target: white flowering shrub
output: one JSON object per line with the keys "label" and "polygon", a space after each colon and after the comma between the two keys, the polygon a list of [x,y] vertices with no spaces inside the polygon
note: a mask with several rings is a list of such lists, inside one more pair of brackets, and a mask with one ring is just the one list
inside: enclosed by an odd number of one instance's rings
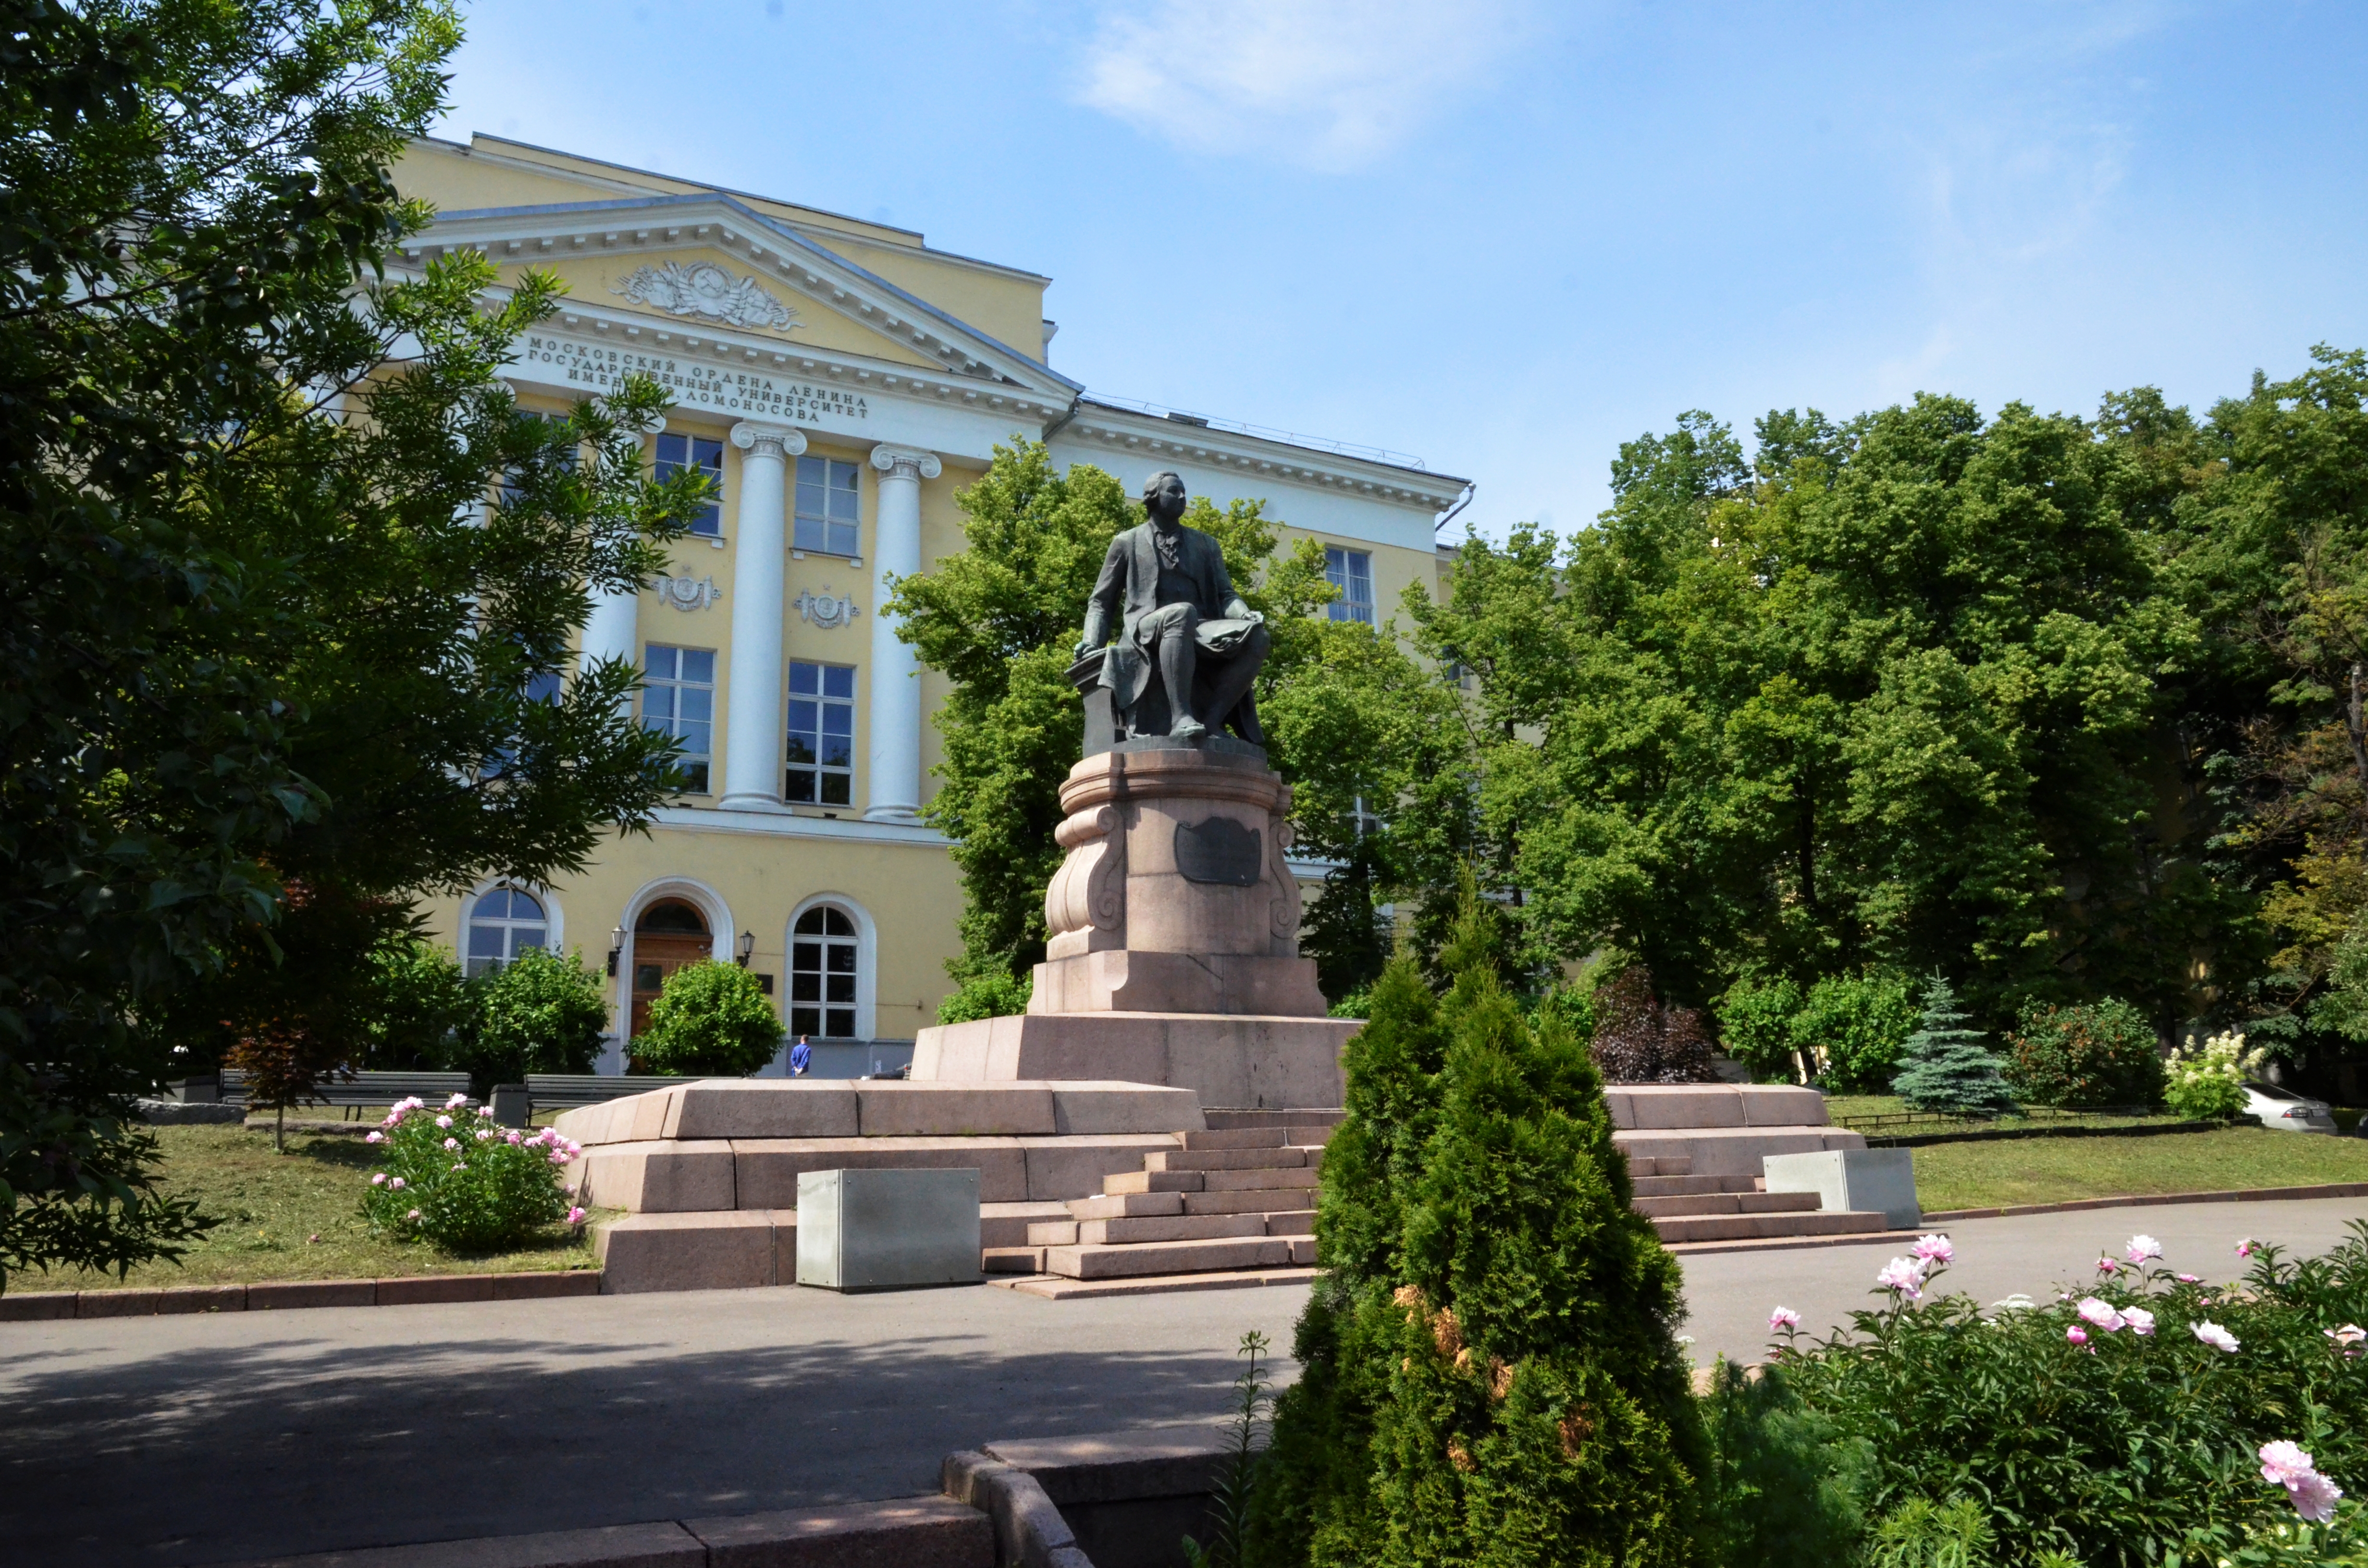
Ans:
{"label": "white flowering shrub", "polygon": [[580,1146],[551,1129],[525,1132],[495,1125],[489,1109],[470,1110],[464,1096],[456,1095],[438,1111],[415,1096],[398,1104],[368,1140],[381,1151],[382,1165],[370,1176],[363,1210],[376,1228],[400,1236],[422,1238],[454,1251],[489,1251],[518,1244],[555,1221],[580,1224],[584,1211],[569,1208],[562,1178],[564,1167],[580,1155]]}
{"label": "white flowering shrub", "polygon": [[2232,1030],[2208,1038],[2200,1049],[2175,1051],[2167,1066],[2164,1099],[2172,1111],[2192,1120],[2240,1115],[2248,1103],[2242,1082],[2248,1073],[2258,1069],[2264,1052],[2244,1052],[2245,1036]]}

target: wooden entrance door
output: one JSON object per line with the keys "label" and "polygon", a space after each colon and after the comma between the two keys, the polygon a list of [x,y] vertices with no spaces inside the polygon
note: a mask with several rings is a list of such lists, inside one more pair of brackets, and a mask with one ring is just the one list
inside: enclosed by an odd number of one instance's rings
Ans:
{"label": "wooden entrance door", "polygon": [[713,944],[704,918],[693,905],[680,900],[664,900],[645,910],[636,921],[632,958],[632,1034],[638,1036],[649,1028],[649,1006],[661,993],[666,978],[683,965],[713,958]]}

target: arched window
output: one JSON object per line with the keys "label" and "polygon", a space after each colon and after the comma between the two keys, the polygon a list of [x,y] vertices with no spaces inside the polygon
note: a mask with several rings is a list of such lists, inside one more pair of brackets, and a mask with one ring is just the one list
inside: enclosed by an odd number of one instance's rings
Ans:
{"label": "arched window", "polygon": [[853,920],[843,909],[821,904],[800,916],[793,928],[791,958],[790,1033],[828,1039],[858,1039],[856,1006],[859,962],[858,933]]}
{"label": "arched window", "polygon": [[511,887],[496,887],[477,897],[469,917],[466,972],[472,977],[507,963],[527,950],[543,949],[547,944],[548,920],[542,905],[529,894]]}

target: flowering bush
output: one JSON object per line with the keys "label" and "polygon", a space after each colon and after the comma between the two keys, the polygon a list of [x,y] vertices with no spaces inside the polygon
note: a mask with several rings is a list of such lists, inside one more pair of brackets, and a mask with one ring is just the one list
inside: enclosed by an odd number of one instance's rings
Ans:
{"label": "flowering bush", "polygon": [[465,1096],[456,1095],[438,1111],[416,1096],[398,1103],[368,1140],[381,1151],[383,1165],[370,1175],[362,1207],[375,1228],[402,1236],[425,1238],[452,1250],[488,1251],[520,1242],[543,1226],[563,1219],[580,1224],[584,1211],[569,1208],[560,1176],[564,1167],[580,1154],[580,1147],[550,1128],[527,1133],[495,1125],[488,1109],[469,1110]]}
{"label": "flowering bush", "polygon": [[2163,1073],[2156,1033],[2143,1014],[2125,1002],[2110,997],[2099,1003],[2066,1006],[2034,1005],[2025,1007],[2009,1040],[2011,1058],[2006,1075],[2016,1098],[2046,1107],[2152,1106],[2162,1098]]}
{"label": "flowering bush", "polygon": [[2162,1244],[2143,1234],[2099,1262],[2097,1278],[2041,1304],[2015,1296],[1985,1309],[1966,1296],[1934,1290],[1952,1256],[1944,1238],[1928,1238],[1876,1276],[1886,1304],[1854,1315],[1851,1329],[1822,1343],[1804,1340],[1792,1312],[1771,1317],[1776,1367],[1804,1409],[1871,1458],[1861,1506],[1878,1522],[1975,1506],[1994,1532],[2004,1561],[2103,1564],[2353,1562],[2368,1545],[2342,1495],[2368,1474],[2368,1369],[2359,1319],[2368,1313],[2368,1223],[2354,1221],[2354,1234],[2325,1257],[2287,1262],[2277,1248],[2247,1242],[2238,1256],[2250,1263],[2241,1283],[2216,1285],[2161,1265]]}
{"label": "flowering bush", "polygon": [[2198,1051],[2176,1050],[2167,1065],[2164,1098],[2171,1111],[2194,1120],[2242,1114],[2248,1101],[2242,1085],[2245,1074],[2260,1065],[2263,1051],[2243,1052],[2245,1036],[2233,1030],[2208,1038]]}

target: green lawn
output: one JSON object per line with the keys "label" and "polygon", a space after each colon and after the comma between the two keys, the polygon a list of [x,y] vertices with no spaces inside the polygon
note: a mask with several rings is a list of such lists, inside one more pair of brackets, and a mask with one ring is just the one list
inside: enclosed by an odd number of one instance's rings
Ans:
{"label": "green lawn", "polygon": [[518,1251],[491,1256],[459,1256],[422,1244],[373,1236],[360,1211],[359,1196],[375,1152],[358,1136],[290,1134],[286,1154],[274,1154],[269,1131],[211,1126],[154,1128],[165,1154],[160,1187],[199,1198],[201,1212],[224,1221],[190,1247],[180,1264],[160,1263],[133,1268],[128,1279],[74,1269],[12,1276],[9,1289],[27,1291],[377,1278],[427,1274],[557,1270],[595,1267],[590,1246],[564,1226],[552,1226],[545,1239]]}
{"label": "green lawn", "polygon": [[[2037,1107],[2026,1113],[1990,1119],[1923,1119],[1912,1123],[1861,1129],[1871,1136],[1905,1135],[1964,1129],[2015,1128],[2057,1125],[2068,1118],[2077,1118],[2100,1127],[2177,1122],[2182,1119],[2167,1111],[2137,1116],[2099,1117],[2087,1113],[2066,1112]],[[1896,1096],[1827,1096],[1827,1119],[1838,1126],[1875,1117],[1896,1117],[1908,1113],[1905,1102]]]}
{"label": "green lawn", "polygon": [[2106,1196],[2239,1189],[2368,1181],[2368,1140],[2298,1133],[2242,1125],[2221,1131],[2143,1137],[2068,1137],[1955,1143],[1915,1148],[1912,1152],[1919,1203],[1930,1210],[2043,1203]]}

